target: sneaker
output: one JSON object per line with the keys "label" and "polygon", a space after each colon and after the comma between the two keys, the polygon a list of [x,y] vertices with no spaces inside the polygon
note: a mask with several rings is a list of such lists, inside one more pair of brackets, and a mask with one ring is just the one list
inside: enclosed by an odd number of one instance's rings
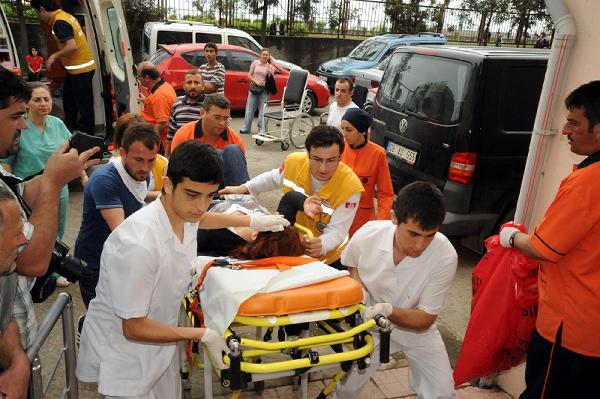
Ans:
{"label": "sneaker", "polygon": [[85,314],[79,317],[77,323],[76,343],[77,348],[79,348],[80,344],[80,340],[83,327],[85,319]]}
{"label": "sneaker", "polygon": [[61,276],[60,276],[56,278],[56,286],[62,288],[67,287],[71,284],[65,277]]}

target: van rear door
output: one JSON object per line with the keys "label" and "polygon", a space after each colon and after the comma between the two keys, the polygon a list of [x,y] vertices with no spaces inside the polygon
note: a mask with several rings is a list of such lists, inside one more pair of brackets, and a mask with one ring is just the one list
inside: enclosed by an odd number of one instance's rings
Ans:
{"label": "van rear door", "polygon": [[141,108],[139,101],[139,89],[126,24],[121,1],[117,0],[86,0],[86,4],[96,38],[101,67],[109,74],[114,96],[117,116],[124,112],[139,113]]}
{"label": "van rear door", "polygon": [[[0,7],[1,14],[0,25],[0,64],[9,70],[13,67],[16,72],[20,65],[19,59],[18,57],[15,44],[3,7]],[[24,70],[27,71],[26,65]]]}
{"label": "van rear door", "polygon": [[386,149],[391,173],[396,187],[401,187],[415,180],[428,180],[442,188],[445,183],[452,153],[457,150],[457,132],[463,117],[462,112],[464,102],[468,100],[466,95],[471,68],[469,63],[408,50],[394,53],[385,72],[378,92],[373,110],[373,141]]}

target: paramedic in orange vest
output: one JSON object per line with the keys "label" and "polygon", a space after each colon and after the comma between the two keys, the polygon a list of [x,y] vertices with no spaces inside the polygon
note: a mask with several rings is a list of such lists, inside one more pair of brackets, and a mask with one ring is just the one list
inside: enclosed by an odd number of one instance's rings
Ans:
{"label": "paramedic in orange vest", "polygon": [[357,211],[361,193],[364,189],[356,174],[346,165],[340,161],[344,148],[343,137],[337,128],[325,125],[321,125],[312,129],[305,141],[306,152],[295,152],[288,155],[280,168],[265,172],[240,186],[229,186],[220,191],[220,195],[250,193],[255,195],[281,187],[284,193],[294,192],[304,194],[307,198],[305,205],[317,203],[320,210],[310,216],[304,211],[298,211],[295,221],[311,230],[315,238],[304,237],[305,254],[319,258],[331,263],[339,259],[340,247],[347,239],[349,230]]}
{"label": "paramedic in orange vest", "polygon": [[504,227],[500,233],[501,244],[505,247],[513,247],[525,255],[542,261],[538,276],[539,303],[536,324],[528,350],[525,376],[526,390],[520,395],[520,399],[545,398],[587,398],[598,397],[598,378],[600,372],[600,270],[600,170],[600,80],[582,85],[570,93],[564,101],[568,112],[562,132],[573,153],[585,157],[560,184],[556,196],[540,222],[529,236],[514,227]]}
{"label": "paramedic in orange vest", "polygon": [[[345,140],[345,148],[342,154],[341,161],[350,167],[356,174],[363,185],[364,190],[361,197],[357,213],[350,229],[350,237],[363,225],[370,220],[388,220],[393,203],[394,194],[385,150],[380,146],[368,140],[368,130],[372,122],[371,114],[360,108],[350,108],[343,114],[341,122],[341,132]],[[374,201],[376,186],[377,188],[377,214],[375,214]]]}
{"label": "paramedic in orange vest", "polygon": [[55,61],[60,60],[67,73],[65,77],[63,88],[63,104],[65,115],[65,123],[70,131],[78,130],[94,135],[95,120],[94,111],[94,102],[92,82],[96,66],[84,32],[76,18],[60,9],[53,0],[31,0],[31,5],[37,13],[41,23],[48,24],[51,28],[52,35],[59,50],[48,57],[46,65],[49,70]]}

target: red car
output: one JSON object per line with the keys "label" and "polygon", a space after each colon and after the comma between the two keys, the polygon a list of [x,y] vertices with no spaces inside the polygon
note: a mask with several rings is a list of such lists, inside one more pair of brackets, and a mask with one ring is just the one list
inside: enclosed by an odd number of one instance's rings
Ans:
{"label": "red car", "polygon": [[[249,91],[250,81],[247,75],[252,62],[259,59],[259,55],[248,49],[232,45],[218,44],[217,61],[223,64],[226,68],[225,79],[225,95],[231,103],[232,109],[244,109]],[[191,69],[196,69],[202,64],[206,62],[203,49],[204,44],[161,45],[159,50],[148,60],[156,65],[163,79],[171,84],[179,95],[183,94],[183,78],[186,72]],[[329,98],[329,91],[326,83],[313,75],[309,75],[307,86],[308,95],[304,110],[311,112],[316,108],[327,107]],[[289,75],[289,71],[277,65],[274,65],[277,94],[270,96],[269,100],[281,100]]]}

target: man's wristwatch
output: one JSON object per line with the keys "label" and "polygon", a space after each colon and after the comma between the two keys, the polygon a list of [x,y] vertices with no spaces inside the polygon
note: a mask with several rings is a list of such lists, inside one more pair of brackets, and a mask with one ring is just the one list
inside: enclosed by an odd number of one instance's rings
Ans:
{"label": "man's wristwatch", "polygon": [[510,247],[514,247],[514,242],[515,236],[521,231],[517,230],[512,233],[511,234],[509,238],[509,243]]}

